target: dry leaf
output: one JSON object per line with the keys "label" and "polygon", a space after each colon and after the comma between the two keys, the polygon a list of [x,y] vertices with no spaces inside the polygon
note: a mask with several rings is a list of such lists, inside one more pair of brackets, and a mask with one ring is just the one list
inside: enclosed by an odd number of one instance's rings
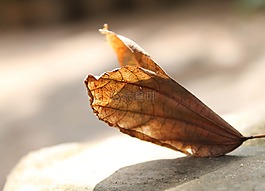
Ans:
{"label": "dry leaf", "polygon": [[119,128],[121,132],[125,133],[131,136],[179,151],[186,154],[200,157],[215,156],[221,156],[235,149],[248,139],[264,137],[264,135],[259,136],[245,137],[209,108],[187,90],[172,79],[167,74],[134,42],[107,29],[106,24],[104,29],[99,31],[106,35],[107,40],[116,52],[121,68],[105,73],[97,79],[90,74],[85,81],[92,109],[99,119],[104,121],[110,125]]}
{"label": "dry leaf", "polygon": [[168,77],[167,75],[150,57],[141,47],[134,42],[127,38],[120,35],[117,35],[113,32],[108,30],[108,26],[105,24],[103,29],[98,30],[102,33],[106,35],[107,40],[117,54],[120,65],[121,66],[128,66],[126,65],[138,66],[154,72],[159,76],[164,77]]}

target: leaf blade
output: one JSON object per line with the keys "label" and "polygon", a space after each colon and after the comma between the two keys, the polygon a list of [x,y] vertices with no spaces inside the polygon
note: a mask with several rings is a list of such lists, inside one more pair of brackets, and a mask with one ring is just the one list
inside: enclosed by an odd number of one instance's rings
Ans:
{"label": "leaf blade", "polygon": [[[243,136],[202,103],[194,96],[184,88],[169,78],[162,78],[148,71],[136,66],[127,66],[109,73],[107,78],[105,74],[98,80],[106,84],[103,80],[112,80],[114,84],[119,84],[119,88],[114,90],[111,94],[117,97],[108,97],[108,105],[96,105],[102,101],[95,102],[91,101],[91,105],[100,119],[128,134],[140,138],[150,140],[156,144],[168,147],[184,153],[202,157],[209,156],[219,156],[231,151],[243,143]],[[140,91],[145,97],[148,91],[154,91],[156,100],[146,100],[136,99],[136,93]],[[96,92],[90,91],[90,85],[99,82],[94,80],[86,80],[86,85],[91,96],[96,96]],[[130,93],[134,95],[133,99],[128,101],[126,95]],[[130,73],[134,73],[136,76],[132,82]],[[190,99],[182,99],[184,95],[188,95]],[[114,114],[106,117],[104,113],[112,113]],[[205,112],[201,112],[201,108],[206,107]],[[122,74],[122,76],[117,75],[117,73]],[[172,89],[176,90],[172,94]],[[195,105],[190,103],[196,103]]]}

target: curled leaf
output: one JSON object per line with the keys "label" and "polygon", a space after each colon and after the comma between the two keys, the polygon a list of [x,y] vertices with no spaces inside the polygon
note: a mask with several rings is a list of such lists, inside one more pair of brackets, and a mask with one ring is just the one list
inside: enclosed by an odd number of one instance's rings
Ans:
{"label": "curled leaf", "polygon": [[126,65],[138,66],[149,70],[154,72],[158,75],[162,77],[168,76],[150,57],[141,47],[131,40],[127,38],[120,35],[117,35],[113,32],[108,30],[108,26],[109,25],[105,24],[103,29],[98,30],[102,33],[106,35],[106,38],[109,43],[112,47],[116,53],[120,64],[120,66],[128,66]]}
{"label": "curled leaf", "polygon": [[221,156],[233,150],[242,144],[245,140],[253,138],[263,137],[264,136],[245,137],[209,108],[187,90],[172,79],[137,45],[133,41],[109,31],[106,26],[100,32],[106,35],[108,41],[114,49],[117,54],[120,64],[122,67],[113,71],[105,73],[97,79],[89,74],[85,81],[92,109],[99,119],[104,121],[109,125],[120,129],[120,131],[134,137],[176,150],[186,154],[200,157],[215,156]]}

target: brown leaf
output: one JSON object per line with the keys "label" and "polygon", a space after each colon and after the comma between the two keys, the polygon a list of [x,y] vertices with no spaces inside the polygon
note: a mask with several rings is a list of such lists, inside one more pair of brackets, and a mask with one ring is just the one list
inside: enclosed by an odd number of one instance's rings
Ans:
{"label": "brown leaf", "polygon": [[242,144],[245,140],[257,137],[245,137],[204,104],[187,90],[172,79],[137,45],[131,41],[110,31],[109,32],[106,27],[100,31],[106,35],[109,42],[117,53],[120,64],[122,67],[111,72],[107,72],[97,79],[89,74],[85,82],[93,111],[97,115],[99,119],[104,121],[110,125],[119,128],[121,132],[125,133],[131,136],[179,151],[188,155],[192,155],[202,157],[223,155],[233,150]]}
{"label": "brown leaf", "polygon": [[106,35],[106,38],[109,43],[117,54],[120,65],[120,66],[124,66],[129,65],[137,66],[150,70],[154,72],[158,75],[162,77],[168,77],[168,76],[150,57],[141,47],[131,40],[127,38],[120,35],[117,35],[113,32],[108,30],[108,26],[109,25],[105,24],[103,29],[98,30],[102,33]]}

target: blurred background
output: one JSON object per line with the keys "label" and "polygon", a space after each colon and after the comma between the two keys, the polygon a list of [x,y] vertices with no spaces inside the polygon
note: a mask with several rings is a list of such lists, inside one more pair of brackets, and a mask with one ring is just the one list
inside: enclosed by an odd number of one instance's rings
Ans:
{"label": "blurred background", "polygon": [[92,113],[83,81],[87,74],[99,75],[103,72],[117,68],[118,64],[115,54],[107,44],[104,37],[98,33],[98,29],[102,27],[104,23],[108,23],[111,30],[130,38],[135,41],[147,51],[162,67],[173,78],[192,92],[211,108],[222,116],[243,111],[253,111],[257,108],[265,108],[265,5],[265,0],[248,0],[220,1],[206,0],[194,1],[172,0],[94,0],[0,0],[0,131],[0,188],[2,188],[7,175],[21,157],[34,150],[49,146],[67,142],[88,142],[95,143],[120,132],[99,121]]}

